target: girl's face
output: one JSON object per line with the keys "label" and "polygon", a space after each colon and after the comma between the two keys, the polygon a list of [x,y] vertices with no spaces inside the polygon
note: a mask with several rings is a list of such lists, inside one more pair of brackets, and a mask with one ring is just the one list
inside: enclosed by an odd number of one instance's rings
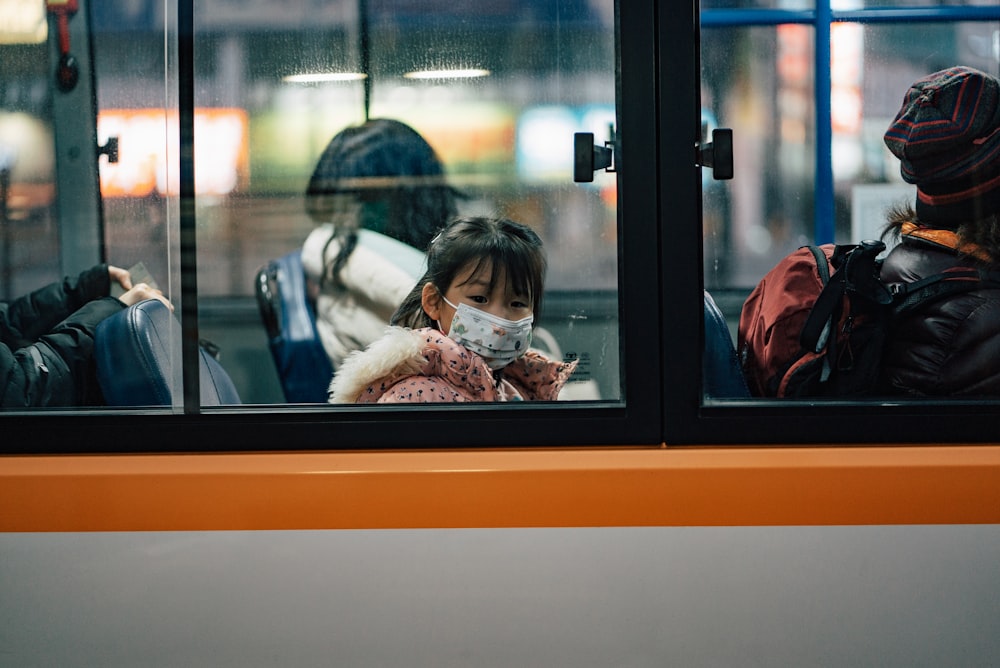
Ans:
{"label": "girl's face", "polygon": [[[490,289],[491,263],[487,261],[477,268],[474,261],[458,272],[443,297],[456,306],[463,303],[504,319],[515,321],[533,315],[533,303],[528,295],[515,293],[506,279],[505,272],[501,271],[494,287]],[[442,299],[437,287],[428,282],[422,289],[422,305],[429,317],[439,323],[445,333],[449,332],[455,309]]]}

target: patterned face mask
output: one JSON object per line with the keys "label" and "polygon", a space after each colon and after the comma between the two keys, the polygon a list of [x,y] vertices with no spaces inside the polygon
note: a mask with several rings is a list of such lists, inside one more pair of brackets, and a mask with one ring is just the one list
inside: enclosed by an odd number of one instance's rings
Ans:
{"label": "patterned face mask", "polygon": [[505,319],[463,303],[456,306],[442,296],[442,299],[456,310],[448,335],[451,339],[483,357],[491,369],[496,370],[504,367],[525,353],[531,344],[533,316],[514,321]]}

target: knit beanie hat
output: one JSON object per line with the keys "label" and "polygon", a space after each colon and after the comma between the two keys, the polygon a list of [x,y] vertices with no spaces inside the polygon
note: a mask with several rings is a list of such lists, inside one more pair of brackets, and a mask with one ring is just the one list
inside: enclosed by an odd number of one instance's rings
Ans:
{"label": "knit beanie hat", "polygon": [[905,95],[902,107],[884,135],[885,144],[901,162],[901,175],[905,181],[917,186],[916,213],[919,221],[942,227],[954,227],[963,222],[979,220],[1000,211],[1000,80],[973,68],[959,66],[937,72],[913,83]]}

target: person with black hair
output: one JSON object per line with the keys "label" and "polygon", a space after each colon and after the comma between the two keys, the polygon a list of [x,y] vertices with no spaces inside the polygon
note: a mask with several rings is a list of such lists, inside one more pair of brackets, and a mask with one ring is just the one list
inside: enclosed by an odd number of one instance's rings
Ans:
{"label": "person with black hair", "polygon": [[343,129],[332,138],[318,162],[306,189],[306,210],[318,226],[305,241],[302,252],[303,266],[316,297],[317,331],[335,371],[348,353],[362,348],[381,336],[393,312],[423,272],[425,249],[432,238],[457,212],[458,192],[446,183],[444,167],[432,147],[412,127],[393,119],[380,118]]}
{"label": "person with black hair", "polygon": [[540,312],[547,261],[541,239],[530,227],[504,218],[469,217],[456,219],[431,242],[427,256],[427,271],[400,305],[386,334],[367,348],[349,355],[330,383],[330,403],[440,403],[557,400],[578,362],[559,362],[531,347],[534,324]]}

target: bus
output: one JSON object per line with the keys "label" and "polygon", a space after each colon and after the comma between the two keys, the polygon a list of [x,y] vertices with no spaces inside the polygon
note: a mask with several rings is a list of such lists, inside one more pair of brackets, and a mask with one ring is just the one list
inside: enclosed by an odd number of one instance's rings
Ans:
{"label": "bus", "polygon": [[[513,0],[467,4],[426,0],[235,2],[228,0],[0,0],[0,284],[4,302],[103,262],[144,273],[174,304],[160,332],[165,397],[153,402],[123,382],[152,374],[114,345],[96,346],[105,400],[94,404],[3,409],[0,454],[0,658],[15,666],[364,665],[453,666],[990,665],[1000,653],[1000,452],[996,399],[765,399],[715,391],[716,335],[732,344],[743,302],[761,276],[789,251],[808,243],[842,243],[872,236],[887,205],[914,196],[881,141],[910,80],[956,63],[1000,75],[1000,10],[992,0],[886,8],[825,0],[797,3],[624,0]],[[297,255],[317,224],[305,207],[307,184],[326,145],[339,131],[376,118],[394,118],[415,128],[439,155],[463,215],[499,215],[525,223],[544,239],[549,265],[537,345],[577,367],[560,400],[489,404],[343,405],[293,396],[269,305],[283,284],[274,262]]]}

